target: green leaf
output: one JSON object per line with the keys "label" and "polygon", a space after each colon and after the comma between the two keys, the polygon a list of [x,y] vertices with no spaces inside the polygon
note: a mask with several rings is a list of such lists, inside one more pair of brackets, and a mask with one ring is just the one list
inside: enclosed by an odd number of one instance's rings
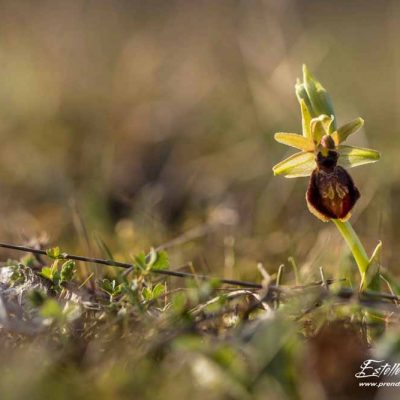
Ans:
{"label": "green leaf", "polygon": [[136,256],[134,258],[136,264],[138,268],[142,270],[146,269],[146,264],[147,266],[146,260],[146,256],[143,252],[141,253],[140,253]]}
{"label": "green leaf", "polygon": [[102,290],[111,296],[116,296],[120,294],[121,294],[123,288],[123,284],[118,284],[117,286],[117,281],[115,280],[110,281],[109,279],[105,278],[100,284],[100,289]]}
{"label": "green leaf", "polygon": [[[304,86],[311,104],[312,112],[310,113],[316,116],[323,114],[331,116],[335,116],[332,102],[330,97],[328,93],[325,89],[311,74],[306,65],[303,65],[303,80]],[[336,128],[334,120],[331,127],[333,132]]]}
{"label": "green leaf", "polygon": [[156,261],[157,259],[157,254],[156,250],[152,247],[151,247],[150,251],[147,257],[147,267],[150,268],[151,268]]}
{"label": "green leaf", "polygon": [[275,140],[280,143],[299,149],[305,151],[313,151],[314,149],[314,145],[311,139],[294,133],[287,133],[279,132],[274,135]]}
{"label": "green leaf", "polygon": [[274,166],[273,169],[274,175],[281,175],[287,178],[304,177],[311,175],[312,171],[316,168],[315,157],[313,153],[307,152],[299,152],[287,158]]}
{"label": "green leaf", "polygon": [[154,299],[159,297],[165,292],[165,288],[164,284],[158,283],[154,286],[152,293],[153,300]]}
{"label": "green leaf", "polygon": [[152,270],[163,270],[168,268],[169,266],[169,260],[167,252],[163,251],[160,251],[156,253],[157,255],[156,259],[152,266]]}
{"label": "green leaf", "polygon": [[379,275],[381,263],[381,257],[382,243],[383,242],[379,241],[369,261],[368,266],[362,279],[361,288],[365,288],[370,290],[379,291],[380,287],[380,277]]}
{"label": "green leaf", "polygon": [[53,272],[52,268],[48,267],[43,267],[41,271],[40,273],[39,271],[39,275],[48,280],[53,281]]}
{"label": "green leaf", "polygon": [[48,257],[53,259],[57,259],[59,258],[61,253],[60,252],[60,248],[57,246],[46,250],[46,253]]}
{"label": "green leaf", "polygon": [[75,262],[71,260],[68,260],[62,265],[61,270],[60,277],[62,282],[71,281],[75,272],[76,272],[75,267]]}
{"label": "green leaf", "polygon": [[146,263],[145,267],[146,271],[155,270],[160,270],[168,268],[169,264],[168,258],[168,254],[166,252],[162,251],[158,252],[153,248],[151,248],[149,254],[144,259],[145,263]]}
{"label": "green leaf", "polygon": [[148,287],[144,287],[142,291],[142,295],[145,301],[151,301],[153,298],[152,290]]}
{"label": "green leaf", "polygon": [[113,295],[115,288],[115,280],[111,281],[109,279],[105,278],[100,283],[100,289],[110,295]]}
{"label": "green leaf", "polygon": [[364,121],[363,119],[359,117],[349,122],[342,126],[336,131],[332,133],[332,137],[335,142],[336,146],[337,145],[345,141],[348,137],[350,135],[358,131],[364,125]]}
{"label": "green leaf", "polygon": [[60,282],[61,279],[60,274],[58,271],[58,270],[54,271],[53,270],[53,274],[52,279],[53,283],[55,286],[59,286]]}
{"label": "green leaf", "polygon": [[380,153],[374,150],[365,148],[353,147],[354,146],[338,145],[339,159],[338,164],[345,168],[349,168],[370,163],[374,163],[380,159]]}

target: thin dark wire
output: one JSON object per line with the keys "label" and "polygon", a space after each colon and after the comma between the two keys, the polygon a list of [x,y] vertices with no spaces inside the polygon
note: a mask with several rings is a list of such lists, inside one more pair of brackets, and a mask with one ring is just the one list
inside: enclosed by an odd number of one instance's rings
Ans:
{"label": "thin dark wire", "polygon": [[[166,270],[150,270],[149,272],[162,275],[186,278],[195,278],[201,280],[209,280],[216,279],[225,284],[229,284],[244,287],[256,289],[261,289],[262,285],[256,283],[231,279],[214,278],[206,275],[200,275],[178,271]],[[60,259],[67,259],[85,262],[89,262],[102,265],[113,266],[128,269],[135,267],[131,264],[117,261],[77,255],[73,255],[65,253],[60,253]],[[4,243],[0,243],[0,247],[21,251],[39,254],[47,256],[47,252],[45,250],[30,248],[30,247],[8,244]]]}
{"label": "thin dark wire", "polygon": [[[162,275],[203,280],[210,280],[215,279],[220,281],[221,283],[228,284],[255,289],[262,289],[262,285],[257,283],[230,279],[225,279],[212,277],[205,275],[198,275],[190,273],[168,270],[151,270],[148,272]],[[393,294],[370,291],[365,291],[359,293],[352,289],[348,288],[343,288],[336,294],[338,297],[349,298],[356,295],[362,300],[365,299],[375,300],[373,299],[383,300],[400,301],[400,297]],[[75,260],[85,262],[90,262],[102,265],[113,266],[128,269],[135,268],[132,264],[111,260],[61,253],[59,258],[67,260]],[[45,250],[31,248],[29,247],[4,243],[0,243],[0,248],[5,248],[48,256]],[[290,288],[294,290],[320,286],[324,282],[316,282],[307,285],[299,286],[294,286]],[[283,288],[271,285],[267,288],[277,291],[281,291]],[[331,279],[326,279],[325,284],[330,285],[336,281]]]}

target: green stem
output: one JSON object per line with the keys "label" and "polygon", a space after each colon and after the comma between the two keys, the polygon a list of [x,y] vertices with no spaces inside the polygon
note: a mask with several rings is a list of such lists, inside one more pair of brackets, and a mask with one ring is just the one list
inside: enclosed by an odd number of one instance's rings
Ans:
{"label": "green stem", "polygon": [[337,219],[333,219],[333,221],[346,242],[351,251],[356,262],[361,276],[362,282],[363,280],[369,264],[369,259],[367,254],[359,238],[354,230],[352,226],[348,221],[344,222]]}

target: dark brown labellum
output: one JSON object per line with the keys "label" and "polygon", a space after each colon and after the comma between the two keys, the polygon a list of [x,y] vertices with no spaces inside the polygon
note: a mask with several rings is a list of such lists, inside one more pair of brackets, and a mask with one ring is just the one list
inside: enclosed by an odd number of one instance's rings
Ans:
{"label": "dark brown labellum", "polygon": [[350,212],[360,196],[360,194],[348,172],[342,167],[336,165],[338,157],[337,151],[329,151],[326,157],[319,152],[316,159],[317,167],[313,172],[310,178],[308,189],[306,194],[306,198],[309,210],[316,216],[322,220],[327,221],[331,219],[338,219],[345,220],[350,217]]}

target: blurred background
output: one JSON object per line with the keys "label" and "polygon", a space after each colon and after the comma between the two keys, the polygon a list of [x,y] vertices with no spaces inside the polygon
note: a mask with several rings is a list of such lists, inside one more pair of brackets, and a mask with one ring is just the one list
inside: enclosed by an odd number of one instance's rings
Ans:
{"label": "blurred background", "polygon": [[393,1],[256,0],[252,1],[132,1],[118,0],[84,1],[34,1],[0,1],[0,240],[23,244],[37,238],[72,252],[103,256],[107,246],[118,259],[125,259],[152,246],[168,249],[173,267],[192,261],[196,271],[229,277],[259,279],[255,264],[260,261],[271,274],[292,255],[308,281],[318,277],[320,265],[331,268],[330,276],[352,261],[333,224],[323,224],[308,212],[304,198],[307,178],[291,180],[273,176],[270,167],[293,152],[272,140],[275,131],[300,132],[300,111],[293,91],[296,79],[304,62],[332,95],[340,125],[360,115],[366,122],[363,131],[349,142],[381,151],[382,161],[350,171],[362,195],[351,219],[370,253],[379,239],[383,241],[384,264],[393,271],[399,268],[400,210],[400,120],[398,110],[400,106],[400,2]]}

